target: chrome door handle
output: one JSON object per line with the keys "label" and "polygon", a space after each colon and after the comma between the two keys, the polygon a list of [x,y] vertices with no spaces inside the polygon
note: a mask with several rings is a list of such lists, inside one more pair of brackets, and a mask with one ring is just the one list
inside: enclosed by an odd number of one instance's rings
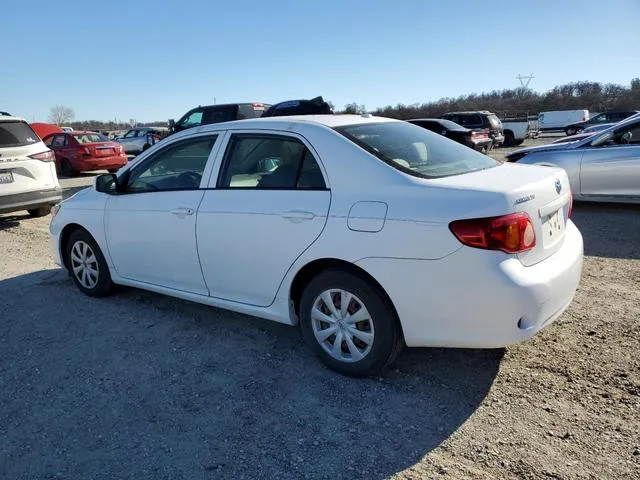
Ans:
{"label": "chrome door handle", "polygon": [[304,211],[290,211],[282,214],[282,218],[289,220],[292,222],[297,223],[307,220],[311,220],[316,217],[312,212]]}
{"label": "chrome door handle", "polygon": [[177,208],[170,211],[170,213],[179,217],[183,217],[189,215],[193,215],[194,213],[194,209],[181,207],[182,208]]}

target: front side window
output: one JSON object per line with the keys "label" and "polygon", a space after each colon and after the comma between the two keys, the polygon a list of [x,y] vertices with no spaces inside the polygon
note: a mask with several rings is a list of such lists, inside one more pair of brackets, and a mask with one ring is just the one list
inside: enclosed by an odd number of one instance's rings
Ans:
{"label": "front side window", "polygon": [[232,137],[227,148],[223,167],[218,185],[219,188],[295,189],[325,189],[325,183],[318,163],[306,146],[297,139],[289,137],[270,135],[237,134]]}
{"label": "front side window", "polygon": [[124,138],[132,138],[136,136],[137,130],[129,130],[124,136]]}
{"label": "front side window", "polygon": [[637,146],[640,145],[640,123],[635,123],[626,125],[613,131],[609,131],[593,141],[590,147],[604,147],[626,145],[633,145]]}
{"label": "front side window", "polygon": [[127,182],[126,192],[141,192],[196,189],[200,187],[202,176],[211,151],[215,143],[217,136],[210,136],[182,141],[168,146],[147,159],[141,164],[134,168]]}
{"label": "front side window", "polygon": [[202,110],[198,110],[190,113],[180,123],[181,127],[188,128],[201,125],[202,124],[203,112]]}
{"label": "front side window", "polygon": [[393,167],[411,175],[426,178],[437,178],[466,173],[498,166],[499,162],[460,144],[415,125],[405,122],[382,122],[378,123],[357,124],[339,127],[335,129],[354,143]]}

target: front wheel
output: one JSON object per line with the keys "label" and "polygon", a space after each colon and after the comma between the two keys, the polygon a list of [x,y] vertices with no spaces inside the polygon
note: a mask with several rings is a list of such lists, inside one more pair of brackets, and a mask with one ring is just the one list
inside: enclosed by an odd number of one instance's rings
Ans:
{"label": "front wheel", "polygon": [[504,146],[509,147],[514,145],[515,143],[515,138],[513,133],[511,132],[505,132],[504,137]]}
{"label": "front wheel", "polygon": [[316,277],[308,284],[303,293],[300,305],[300,319],[302,331],[305,340],[322,362],[330,368],[345,375],[360,377],[376,374],[393,361],[403,346],[402,334],[395,313],[387,300],[379,290],[358,276],[348,272],[337,270],[327,270]]}
{"label": "front wheel", "polygon": [[74,282],[79,289],[88,296],[97,297],[102,297],[108,295],[112,291],[114,287],[107,264],[99,247],[91,235],[86,230],[77,230],[70,235],[66,246],[67,258],[67,266]]}
{"label": "front wheel", "polygon": [[577,133],[577,129],[573,128],[567,128],[565,131],[566,135],[569,136],[575,135]]}
{"label": "front wheel", "polygon": [[76,170],[73,167],[69,159],[63,159],[61,163],[61,170],[62,174],[66,177],[75,177],[77,174]]}

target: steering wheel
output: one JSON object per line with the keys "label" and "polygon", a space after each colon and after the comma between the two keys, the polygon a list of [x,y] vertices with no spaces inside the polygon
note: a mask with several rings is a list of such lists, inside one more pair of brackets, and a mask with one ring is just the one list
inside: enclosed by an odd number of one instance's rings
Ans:
{"label": "steering wheel", "polygon": [[187,171],[180,174],[177,178],[178,184],[184,184],[190,187],[196,188],[200,186],[201,181],[202,177],[201,175],[195,172],[191,171]]}

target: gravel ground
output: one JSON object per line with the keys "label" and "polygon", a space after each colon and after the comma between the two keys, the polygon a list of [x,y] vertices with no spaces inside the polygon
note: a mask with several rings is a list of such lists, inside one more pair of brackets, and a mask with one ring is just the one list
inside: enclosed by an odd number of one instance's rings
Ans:
{"label": "gravel ground", "polygon": [[[640,326],[640,207],[576,205],[573,218],[585,237],[585,274],[575,300],[561,319],[529,342],[498,350],[407,349],[383,378],[352,380],[327,371],[307,352],[296,329],[129,288],[108,299],[91,299],[80,294],[65,274],[54,268],[48,242],[48,218],[32,219],[22,215],[0,215],[0,479],[296,479],[301,478],[604,479],[640,478],[640,361],[637,356]],[[91,174],[62,182],[68,193],[90,181]]]}

